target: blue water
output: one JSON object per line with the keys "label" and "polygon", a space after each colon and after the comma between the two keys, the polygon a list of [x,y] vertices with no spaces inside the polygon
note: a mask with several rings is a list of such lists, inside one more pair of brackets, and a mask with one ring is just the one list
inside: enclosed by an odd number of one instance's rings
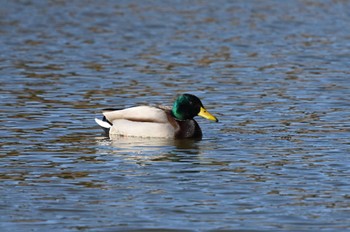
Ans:
{"label": "blue water", "polygon": [[[0,168],[0,231],[321,231],[348,231],[350,227],[350,157],[350,100],[349,63],[350,57],[349,2],[344,1],[118,1],[8,1],[2,0],[0,12],[0,129],[1,143]],[[186,92],[199,96],[208,110],[219,118],[220,124],[197,118],[204,134],[201,141],[182,140],[122,138],[115,140],[106,139],[94,121],[104,107],[121,108],[145,104],[171,105],[178,94]]]}

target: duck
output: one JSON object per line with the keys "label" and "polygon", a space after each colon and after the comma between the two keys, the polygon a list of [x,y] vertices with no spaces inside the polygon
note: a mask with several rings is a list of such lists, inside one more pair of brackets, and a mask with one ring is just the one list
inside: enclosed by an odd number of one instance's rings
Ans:
{"label": "duck", "polygon": [[220,121],[217,118],[207,111],[198,97],[194,95],[185,93],[178,96],[175,101],[172,107],[160,106],[137,106],[120,110],[112,109],[106,109],[102,110],[103,117],[102,120],[95,118],[96,123],[102,128],[107,136],[112,137],[119,136],[132,137],[167,138],[177,139],[194,138],[202,138],[202,130],[194,118],[194,117],[199,116],[212,121],[216,122]]}

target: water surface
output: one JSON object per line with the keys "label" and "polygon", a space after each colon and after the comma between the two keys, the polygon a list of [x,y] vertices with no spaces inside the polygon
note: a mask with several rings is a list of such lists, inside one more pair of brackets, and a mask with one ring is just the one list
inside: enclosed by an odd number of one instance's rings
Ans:
{"label": "water surface", "polygon": [[[197,231],[348,231],[350,227],[349,155],[350,151],[350,102],[349,62],[350,54],[348,1],[221,1],[1,1],[0,18],[0,102],[1,141],[0,174],[1,183],[0,222],[1,231]],[[212,123],[203,119],[197,119],[205,135],[201,141],[127,138],[112,140],[104,137],[93,119],[99,117],[101,108],[112,107],[121,108],[143,104],[171,105],[176,95],[184,92],[195,94],[201,98],[207,109],[219,118],[220,123]]]}

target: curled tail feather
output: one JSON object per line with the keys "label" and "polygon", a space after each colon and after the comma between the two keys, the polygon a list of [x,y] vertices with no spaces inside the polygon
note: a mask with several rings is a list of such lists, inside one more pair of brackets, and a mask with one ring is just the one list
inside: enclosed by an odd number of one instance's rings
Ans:
{"label": "curled tail feather", "polygon": [[104,116],[103,120],[102,120],[95,118],[95,122],[103,129],[106,135],[109,135],[109,131],[112,126],[112,124],[108,121],[107,121]]}

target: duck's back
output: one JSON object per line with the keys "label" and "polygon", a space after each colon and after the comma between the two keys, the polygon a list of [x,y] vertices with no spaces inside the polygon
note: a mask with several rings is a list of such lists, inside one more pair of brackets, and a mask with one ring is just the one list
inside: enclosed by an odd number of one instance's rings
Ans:
{"label": "duck's back", "polygon": [[146,106],[135,106],[137,107],[133,107],[121,110],[116,110],[103,112],[103,114],[109,122],[113,123],[114,120],[120,119],[124,119],[133,121],[144,122],[156,122],[163,123],[167,122],[167,115],[166,111],[156,107]]}

